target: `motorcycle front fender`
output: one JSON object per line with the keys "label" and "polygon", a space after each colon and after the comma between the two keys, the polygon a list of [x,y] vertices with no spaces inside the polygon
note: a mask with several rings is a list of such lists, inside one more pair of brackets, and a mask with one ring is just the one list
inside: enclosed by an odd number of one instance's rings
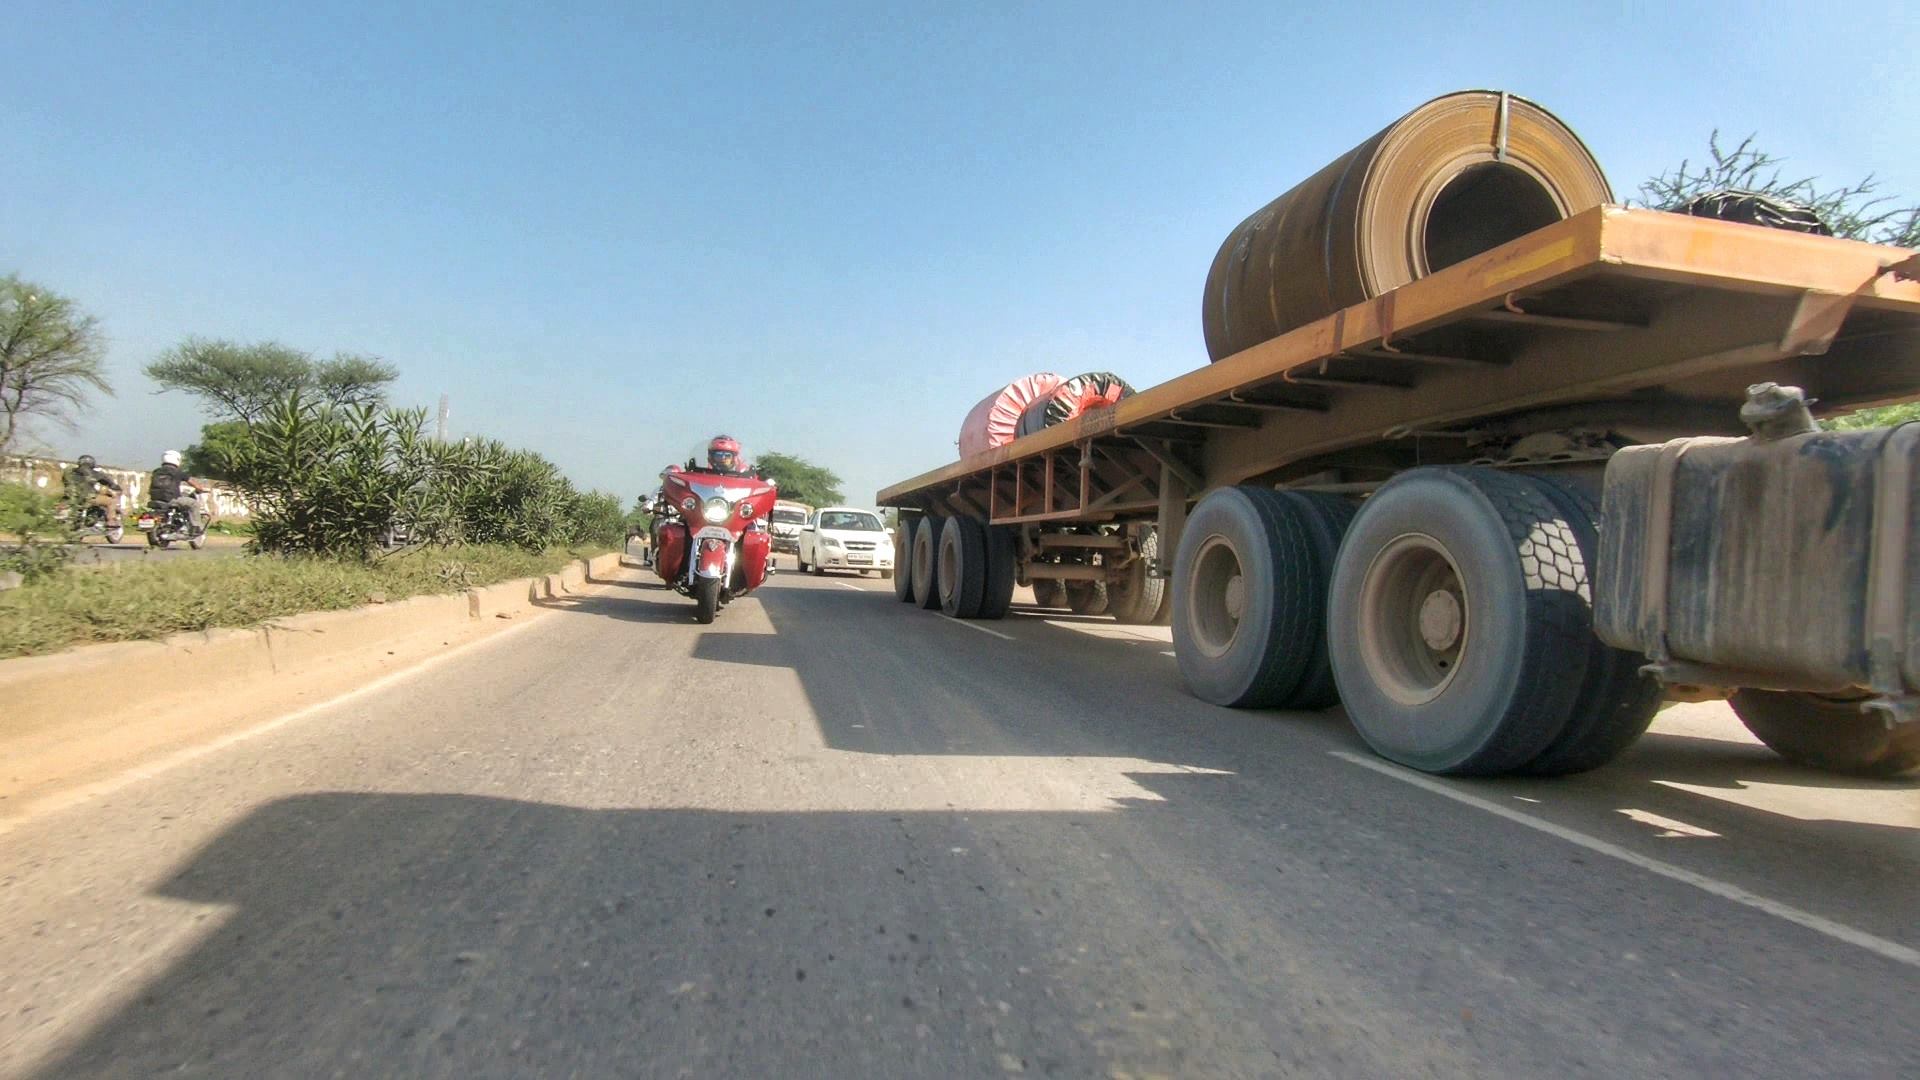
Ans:
{"label": "motorcycle front fender", "polygon": [[701,539],[699,543],[695,572],[697,577],[722,579],[727,579],[731,545],[727,542],[715,539]]}

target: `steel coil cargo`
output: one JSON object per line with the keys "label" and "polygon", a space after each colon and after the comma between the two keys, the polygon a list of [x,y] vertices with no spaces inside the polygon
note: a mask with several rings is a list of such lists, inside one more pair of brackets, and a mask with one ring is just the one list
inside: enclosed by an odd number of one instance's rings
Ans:
{"label": "steel coil cargo", "polygon": [[1130,384],[1111,372],[1089,372],[1064,380],[1048,394],[1028,405],[1019,418],[1016,435],[1024,436],[1077,417],[1089,410],[1111,406],[1134,392]]}
{"label": "steel coil cargo", "polygon": [[1435,99],[1415,109],[1246,219],[1224,240],[1209,271],[1203,303],[1203,328],[1210,359],[1226,357],[1611,199],[1610,189],[1596,160],[1574,132],[1538,104],[1494,91],[1463,91]]}
{"label": "steel coil cargo", "polygon": [[1035,401],[1043,399],[1062,383],[1062,377],[1054,373],[1040,372],[1017,379],[984,398],[970,410],[963,422],[957,442],[959,454],[964,458],[1010,442],[1017,436],[1019,423],[1024,410]]}

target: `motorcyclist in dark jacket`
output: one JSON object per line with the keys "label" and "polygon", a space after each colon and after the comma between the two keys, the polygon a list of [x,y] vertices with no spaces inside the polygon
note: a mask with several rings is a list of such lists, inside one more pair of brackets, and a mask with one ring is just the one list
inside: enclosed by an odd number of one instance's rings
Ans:
{"label": "motorcyclist in dark jacket", "polygon": [[108,528],[118,527],[120,521],[119,496],[122,492],[119,484],[97,467],[96,459],[91,454],[82,454],[74,467],[63,474],[63,489],[71,512],[77,514],[82,505],[89,502],[103,508]]}

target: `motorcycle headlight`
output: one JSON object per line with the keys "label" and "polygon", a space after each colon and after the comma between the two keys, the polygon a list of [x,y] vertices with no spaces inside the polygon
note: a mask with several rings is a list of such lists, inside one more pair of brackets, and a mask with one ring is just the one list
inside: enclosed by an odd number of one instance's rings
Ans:
{"label": "motorcycle headlight", "polygon": [[732,510],[732,505],[724,498],[715,496],[707,499],[701,508],[702,514],[706,521],[714,523],[724,522]]}
{"label": "motorcycle headlight", "polygon": [[688,496],[681,501],[680,508],[684,511],[690,513],[694,511],[699,506],[699,502],[693,496]]}
{"label": "motorcycle headlight", "polygon": [[743,501],[739,505],[738,511],[740,516],[744,519],[751,519],[754,515],[754,509],[751,503]]}

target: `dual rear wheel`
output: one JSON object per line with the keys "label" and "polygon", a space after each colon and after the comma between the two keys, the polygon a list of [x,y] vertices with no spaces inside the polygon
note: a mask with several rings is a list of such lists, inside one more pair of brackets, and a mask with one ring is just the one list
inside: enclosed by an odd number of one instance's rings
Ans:
{"label": "dual rear wheel", "polygon": [[927,516],[902,521],[896,533],[895,593],[898,599],[957,618],[1002,619],[1010,609],[1016,569],[1016,551],[1011,529],[989,525],[976,518]]}
{"label": "dual rear wheel", "polygon": [[1607,762],[1645,729],[1659,703],[1658,687],[1639,674],[1639,658],[1607,647],[1592,635],[1589,569],[1597,544],[1590,499],[1554,480],[1483,469],[1426,468],[1407,472],[1382,487],[1360,508],[1332,495],[1245,487],[1221,489],[1203,499],[1189,518],[1174,566],[1173,629],[1180,671],[1196,695],[1221,705],[1312,710],[1341,701],[1361,737],[1380,755],[1423,771],[1458,774],[1578,772]]}

